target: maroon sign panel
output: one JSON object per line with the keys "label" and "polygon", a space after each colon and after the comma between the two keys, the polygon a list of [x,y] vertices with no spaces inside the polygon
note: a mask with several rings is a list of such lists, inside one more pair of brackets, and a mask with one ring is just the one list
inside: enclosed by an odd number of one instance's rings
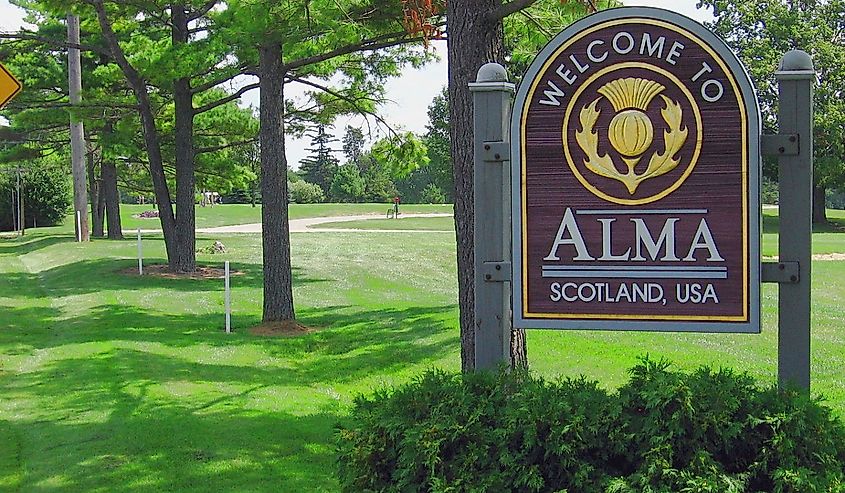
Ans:
{"label": "maroon sign panel", "polygon": [[679,15],[656,9],[624,8],[600,13],[582,21],[558,36],[536,59],[519,89],[513,117],[514,276],[515,326],[523,327],[759,332],[759,127],[756,102],[747,77],[732,53],[703,27]]}

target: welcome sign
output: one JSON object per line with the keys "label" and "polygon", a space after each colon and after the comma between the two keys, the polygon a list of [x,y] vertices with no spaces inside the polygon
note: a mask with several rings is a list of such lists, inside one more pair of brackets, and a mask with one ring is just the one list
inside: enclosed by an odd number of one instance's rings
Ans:
{"label": "welcome sign", "polygon": [[677,14],[652,8],[623,8],[604,11],[577,22],[554,39],[534,61],[517,91],[512,119],[513,275],[514,327],[731,332],[759,332],[760,222],[759,186],[760,166],[760,127],[756,97],[744,69],[726,45],[698,23]]}

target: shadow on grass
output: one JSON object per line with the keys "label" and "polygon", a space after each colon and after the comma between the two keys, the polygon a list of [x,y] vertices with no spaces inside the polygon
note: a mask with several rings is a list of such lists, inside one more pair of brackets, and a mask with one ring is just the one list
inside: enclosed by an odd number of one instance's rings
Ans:
{"label": "shadow on grass", "polygon": [[[845,220],[836,218],[829,218],[827,224],[813,224],[813,233],[845,233]],[[779,232],[779,216],[765,215],[764,213],[762,226],[763,228],[763,233],[770,233],[775,234]]]}
{"label": "shadow on grass", "polygon": [[0,255],[13,255],[18,256],[23,255],[61,243],[70,243],[74,241],[73,236],[61,235],[50,235],[48,236],[35,236],[12,239],[0,239]]}
{"label": "shadow on grass", "polygon": [[[449,336],[451,328],[444,320],[450,320],[456,308],[452,306],[366,310],[337,307],[300,310],[302,323],[322,329],[315,332],[295,337],[265,338],[240,332],[224,334],[221,323],[209,323],[208,316],[163,314],[120,305],[105,305],[79,317],[57,320],[49,309],[15,309],[11,315],[22,320],[21,324],[0,332],[0,345],[10,350],[4,354],[26,354],[34,350],[68,346],[63,350],[74,351],[70,346],[106,342],[131,374],[124,375],[128,381],[167,380],[191,380],[253,384],[283,383],[301,385],[350,381],[376,373],[388,373],[407,366],[437,359],[458,348],[457,334]],[[228,348],[236,351],[241,345],[262,348],[261,357],[300,360],[303,364],[292,367],[260,366],[250,359],[227,363],[225,358],[216,358],[214,364],[196,360],[198,355]],[[88,378],[89,349],[76,349],[86,356],[77,359],[66,359],[56,363],[57,377],[69,374],[77,375],[78,385],[84,386]]]}
{"label": "shadow on grass", "polygon": [[[40,292],[21,288],[36,285],[42,281],[49,286],[50,295],[56,297],[89,293],[125,290],[156,290],[160,289],[190,292],[222,291],[223,279],[174,279],[120,272],[120,271],[137,269],[137,261],[130,259],[115,259],[103,258],[94,260],[84,260],[66,264],[42,271],[36,274],[21,272],[0,274],[0,297],[41,297]],[[263,283],[263,273],[261,265],[246,263],[231,263],[231,268],[243,274],[232,276],[232,287],[261,288]],[[293,281],[295,285],[330,281],[330,279],[310,278],[302,275],[302,269],[293,268]],[[167,262],[163,259],[147,259],[145,265],[162,264]],[[199,261],[200,266],[213,264]]]}
{"label": "shadow on grass", "polygon": [[[20,450],[38,451],[39,463],[18,465],[13,475],[19,479],[11,484],[15,491],[33,490],[150,492],[155,491],[333,491],[338,488],[331,472],[334,468],[333,427],[341,420],[338,414],[326,412],[300,416],[282,412],[251,412],[218,408],[212,412],[203,409],[166,406],[139,408],[136,401],[125,394],[115,395],[105,389],[102,394],[110,398],[91,401],[90,407],[99,411],[107,410],[112,413],[104,423],[81,423],[71,418],[63,421],[20,422],[0,421],[0,436],[15,437],[21,443],[5,443],[4,447]],[[9,475],[8,468],[0,476]]]}

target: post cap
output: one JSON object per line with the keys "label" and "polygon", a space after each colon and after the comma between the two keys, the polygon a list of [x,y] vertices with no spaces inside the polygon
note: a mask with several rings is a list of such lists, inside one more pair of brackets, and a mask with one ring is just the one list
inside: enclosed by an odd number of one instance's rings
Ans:
{"label": "post cap", "polygon": [[809,54],[801,50],[792,50],[784,54],[779,66],[778,71],[810,71],[814,70],[812,58]]}
{"label": "post cap", "polygon": [[507,82],[508,78],[506,69],[501,64],[495,63],[486,63],[478,70],[476,82],[480,83],[491,82]]}

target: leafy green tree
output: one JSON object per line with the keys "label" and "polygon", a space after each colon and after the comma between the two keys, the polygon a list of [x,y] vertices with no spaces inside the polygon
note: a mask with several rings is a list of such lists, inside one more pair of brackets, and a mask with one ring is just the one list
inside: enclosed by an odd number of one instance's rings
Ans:
{"label": "leafy green tree", "polygon": [[382,163],[374,159],[369,152],[364,152],[359,159],[359,167],[364,183],[364,200],[368,202],[389,202],[398,194],[397,189],[389,169]]}
{"label": "leafy green tree", "polygon": [[393,134],[374,143],[370,152],[373,159],[385,167],[394,179],[399,179],[407,176],[415,170],[428,164],[429,160],[424,142],[412,132],[402,132]]}
{"label": "leafy green tree", "polygon": [[423,140],[427,148],[429,160],[428,169],[431,179],[431,183],[440,189],[446,200],[452,200],[454,184],[453,177],[453,169],[449,137],[450,128],[449,117],[448,93],[445,86],[443,91],[434,98],[427,111],[429,122],[426,126],[426,133]]}
{"label": "leafy green tree", "polygon": [[[737,53],[749,71],[760,99],[764,128],[771,133],[777,128],[777,85],[774,74],[785,51],[796,48],[805,50],[813,57],[818,77],[814,95],[814,145],[815,157],[813,207],[813,223],[827,222],[825,211],[825,192],[829,189],[839,189],[845,185],[845,93],[845,2],[840,0],[701,0],[698,5],[713,8],[715,19],[707,25],[724,39]],[[766,166],[766,172],[771,179],[777,176],[776,166]]]}
{"label": "leafy green tree", "polygon": [[420,166],[397,181],[396,185],[403,199],[408,202],[428,202],[422,193],[432,185],[440,190],[444,197],[443,201],[451,200],[453,191],[453,170],[449,138],[449,119],[448,96],[445,86],[443,91],[434,98],[428,109],[429,122],[426,126],[426,133],[421,139],[426,148],[427,164]]}
{"label": "leafy green tree", "polygon": [[332,201],[341,202],[360,202],[364,198],[365,188],[365,183],[356,164],[349,163],[339,166],[336,170],[332,179],[330,196]]}
{"label": "leafy green tree", "polygon": [[433,167],[429,166],[425,166],[416,169],[408,175],[396,181],[396,186],[398,193],[401,197],[403,202],[408,203],[421,203],[425,202],[423,198],[423,191],[430,185],[434,185],[435,178],[432,174]]}

